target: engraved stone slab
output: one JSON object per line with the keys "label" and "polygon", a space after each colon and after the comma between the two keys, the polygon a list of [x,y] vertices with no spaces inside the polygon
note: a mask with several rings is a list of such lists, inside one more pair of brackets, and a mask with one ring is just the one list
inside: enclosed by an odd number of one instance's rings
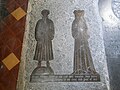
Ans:
{"label": "engraved stone slab", "polygon": [[[105,54],[103,38],[102,29],[101,18],[100,18],[97,5],[98,5],[98,0],[30,0],[29,3],[29,7],[28,7],[31,11],[30,13],[28,9],[27,21],[26,25],[27,25],[25,34],[24,41],[22,56],[22,60],[25,66],[24,77],[23,77],[25,82],[24,89],[27,90],[109,90],[109,79],[107,66]],[[33,60],[35,54],[35,50],[37,42],[35,38],[35,27],[38,20],[42,18],[41,11],[43,10],[46,9],[50,11],[49,18],[50,19],[54,22],[54,27],[55,33],[54,38],[52,42],[54,59],[50,61],[50,65],[54,72],[54,75],[50,75],[49,74],[50,78],[46,78],[49,76],[43,75],[45,76],[39,75],[36,76],[32,75],[31,77],[31,74],[38,64],[38,61]],[[71,27],[73,22],[75,18],[74,13],[73,15],[74,10],[84,10],[85,12],[84,19],[85,17],[89,37],[88,40],[88,45],[90,50],[93,63],[95,69],[97,73],[98,77],[96,77],[95,73],[94,75],[88,76],[77,75],[78,73],[71,75],[74,71],[74,45],[75,47],[74,40],[75,40],[72,36],[72,32]],[[92,81],[88,82],[88,77],[92,77]],[[40,65],[46,66],[46,62],[41,62],[42,64]],[[40,83],[42,79],[44,83]],[[34,82],[36,79],[36,83]],[[59,80],[59,82],[56,81]],[[98,81],[100,82],[95,82]],[[35,83],[30,83],[33,82]]]}

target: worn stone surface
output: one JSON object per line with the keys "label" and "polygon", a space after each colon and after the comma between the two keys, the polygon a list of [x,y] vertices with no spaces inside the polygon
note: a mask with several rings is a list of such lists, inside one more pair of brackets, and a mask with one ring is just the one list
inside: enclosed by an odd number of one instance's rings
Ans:
{"label": "worn stone surface", "polygon": [[[103,20],[103,32],[104,40],[106,55],[107,60],[108,68],[110,79],[110,86],[111,90],[119,90],[120,86],[119,84],[120,82],[120,69],[119,71],[120,65],[120,56],[119,58],[120,52],[120,37],[119,39],[120,35],[120,11],[119,6],[120,8],[120,4],[119,0],[99,0],[99,8],[100,14]],[[106,11],[107,9],[107,13]]]}
{"label": "worn stone surface", "polygon": [[120,79],[120,69],[119,71],[120,65],[120,37],[119,39],[120,35],[120,31],[119,24],[118,24],[115,26],[111,26],[111,25],[107,23],[103,23],[104,37],[105,45],[105,49],[107,58],[108,68],[110,78],[110,82],[111,90],[119,90],[120,86],[119,87]]}
{"label": "worn stone surface", "polygon": [[[105,54],[102,28],[101,19],[98,12],[98,5],[97,7],[98,1],[96,0],[48,0],[30,0],[29,3],[30,3],[28,9],[32,12],[28,12],[25,36],[24,39],[23,51],[22,56],[22,60],[25,60],[25,73],[24,77],[25,85],[25,90],[108,90],[109,88],[109,81],[108,72]],[[37,61],[33,60],[36,45],[35,36],[35,26],[38,19],[41,19],[41,11],[44,9],[48,9],[50,12],[49,18],[54,22],[55,30],[55,36],[53,40],[53,47],[54,59],[51,63],[51,67],[53,68],[55,74],[70,74],[73,72],[73,68],[74,42],[71,32],[72,23],[74,19],[74,16],[73,11],[76,9],[81,9],[85,10],[85,17],[88,28],[88,32],[90,36],[89,41],[89,45],[91,52],[93,60],[94,65],[96,70],[100,75],[101,81],[99,82],[93,82],[89,83],[85,82],[60,82],[40,83],[30,83],[30,75],[37,65]]]}
{"label": "worn stone surface", "polygon": [[111,26],[111,25],[107,23],[108,24],[104,23],[103,24],[104,35],[103,33],[104,37],[105,45],[106,52],[106,55],[110,58],[118,58],[118,57],[120,54],[120,37],[119,39],[120,35],[119,33],[120,33],[119,29],[120,31],[119,25],[113,26]]}

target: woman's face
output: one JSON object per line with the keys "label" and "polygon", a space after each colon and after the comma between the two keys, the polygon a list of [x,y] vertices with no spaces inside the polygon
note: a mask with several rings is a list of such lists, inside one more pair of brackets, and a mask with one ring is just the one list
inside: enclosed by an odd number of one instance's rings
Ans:
{"label": "woman's face", "polygon": [[84,12],[78,12],[74,15],[77,17],[79,17],[84,16]]}

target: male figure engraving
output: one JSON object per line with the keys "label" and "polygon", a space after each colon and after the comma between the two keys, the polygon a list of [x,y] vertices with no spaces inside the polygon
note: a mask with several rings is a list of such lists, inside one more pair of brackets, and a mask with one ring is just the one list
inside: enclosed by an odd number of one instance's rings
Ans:
{"label": "male figure engraving", "polygon": [[73,74],[86,74],[90,73],[92,74],[96,73],[93,63],[89,47],[88,43],[88,39],[89,37],[87,33],[87,27],[84,17],[84,10],[76,10],[74,11],[75,17],[75,19],[72,24],[72,35],[75,40],[74,55],[74,67],[73,72],[74,70]]}
{"label": "male figure engraving", "polygon": [[[34,60],[37,60],[38,62],[38,67],[42,69],[41,71],[44,71],[40,73],[43,73],[41,74],[45,73],[49,73],[47,74],[53,73],[51,68],[50,65],[49,61],[52,60],[53,60],[53,54],[52,45],[52,41],[54,37],[54,25],[52,20],[48,19],[49,11],[50,10],[44,10],[40,13],[43,15],[42,19],[38,20],[38,21],[35,28],[35,38],[37,42],[36,49],[35,53]],[[41,64],[42,61],[45,61],[46,62],[46,66],[48,67],[42,67]]]}

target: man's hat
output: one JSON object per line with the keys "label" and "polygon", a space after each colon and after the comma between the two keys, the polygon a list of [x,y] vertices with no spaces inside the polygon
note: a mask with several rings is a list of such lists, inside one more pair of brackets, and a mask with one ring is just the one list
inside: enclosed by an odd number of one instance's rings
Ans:
{"label": "man's hat", "polygon": [[43,9],[45,10],[42,10],[41,14],[43,15],[44,14],[50,15],[48,14],[50,13],[49,10]]}

